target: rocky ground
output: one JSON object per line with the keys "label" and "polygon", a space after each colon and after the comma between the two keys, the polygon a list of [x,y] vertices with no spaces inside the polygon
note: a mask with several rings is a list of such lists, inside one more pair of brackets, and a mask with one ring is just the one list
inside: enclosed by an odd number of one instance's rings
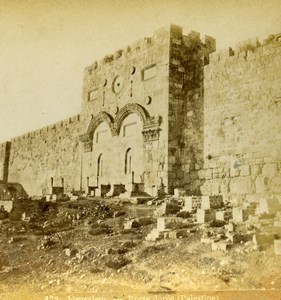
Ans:
{"label": "rocky ground", "polygon": [[[54,203],[45,203],[37,213],[19,218],[11,212],[10,218],[1,220],[0,231],[0,299],[6,299],[2,296],[12,292],[20,298],[22,293],[46,295],[44,299],[52,299],[50,295],[57,295],[61,293],[91,293],[110,294],[116,298],[122,298],[122,293],[133,293],[137,291],[152,293],[160,292],[166,294],[189,290],[195,291],[210,290],[254,290],[258,289],[275,290],[281,289],[281,255],[275,255],[272,243],[260,248],[252,246],[252,241],[234,243],[225,251],[212,251],[210,244],[202,243],[200,238],[212,235],[221,235],[225,224],[196,224],[193,216],[188,216],[188,221],[176,229],[178,238],[146,241],[145,237],[156,225],[157,219],[154,214],[156,205],[134,204],[127,200],[113,199],[87,199]],[[124,225],[128,220],[132,220],[130,228],[124,229]]]}

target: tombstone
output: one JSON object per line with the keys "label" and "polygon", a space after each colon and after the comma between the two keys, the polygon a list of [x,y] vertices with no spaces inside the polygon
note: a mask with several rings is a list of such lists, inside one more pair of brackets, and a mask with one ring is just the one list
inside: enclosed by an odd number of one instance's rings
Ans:
{"label": "tombstone", "polygon": [[214,196],[202,196],[201,199],[202,199],[201,206],[202,209],[211,209],[223,207],[223,197],[221,195],[218,195]]}
{"label": "tombstone", "polygon": [[197,212],[196,216],[197,218],[197,223],[205,223],[207,222],[215,219],[215,212],[214,210],[210,210],[198,209]]}
{"label": "tombstone", "polygon": [[186,195],[186,193],[185,189],[181,188],[175,188],[174,191],[174,196],[178,198],[178,197],[182,197]]}
{"label": "tombstone", "polygon": [[101,197],[101,189],[97,188],[99,189],[95,189],[95,197]]}
{"label": "tombstone", "polygon": [[195,196],[186,196],[184,199],[184,206],[181,211],[185,211],[192,212],[194,210],[198,210],[196,209],[201,208],[201,197]]}
{"label": "tombstone", "polygon": [[231,213],[228,211],[217,211],[216,214],[216,220],[220,220],[222,221],[229,220],[231,217]]}
{"label": "tombstone", "polygon": [[241,207],[233,207],[232,214],[233,220],[237,222],[241,222],[246,221],[248,217],[247,213],[245,209]]}
{"label": "tombstone", "polygon": [[258,214],[269,213],[267,214],[275,213],[281,210],[281,207],[279,199],[276,197],[274,196],[270,198],[262,198],[261,197],[260,202],[256,210],[256,214]]}
{"label": "tombstone", "polygon": [[162,206],[160,206],[154,211],[154,215],[159,216],[163,216],[166,212],[167,203],[165,202],[160,205]]}
{"label": "tombstone", "polygon": [[165,229],[165,218],[163,218],[159,217],[158,219],[157,217],[157,229],[160,231],[164,231]]}

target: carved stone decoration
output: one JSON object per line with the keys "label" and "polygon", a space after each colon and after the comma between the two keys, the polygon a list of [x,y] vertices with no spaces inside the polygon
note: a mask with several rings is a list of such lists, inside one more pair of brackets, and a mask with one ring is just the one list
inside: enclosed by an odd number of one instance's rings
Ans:
{"label": "carved stone decoration", "polygon": [[156,129],[150,129],[142,132],[144,137],[144,142],[149,142],[159,140],[160,130],[160,128]]}
{"label": "carved stone decoration", "polygon": [[135,72],[136,71],[136,67],[134,66],[132,66],[130,70],[130,74],[133,75]]}
{"label": "carved stone decoration", "polygon": [[84,142],[84,152],[91,152],[92,151],[93,141],[92,140]]}
{"label": "carved stone decoration", "polygon": [[118,111],[115,118],[114,118],[109,114],[105,112],[100,112],[97,116],[93,116],[91,120],[86,133],[80,136],[80,140],[84,145],[84,152],[92,151],[93,143],[93,136],[96,129],[99,125],[103,122],[107,123],[111,131],[112,136],[116,136],[119,135],[122,124],[125,118],[129,115],[134,113],[138,115],[141,120],[143,124],[143,129],[142,133],[144,138],[144,142],[154,141],[159,139],[160,131],[161,117],[150,117],[146,109],[139,104],[135,103],[131,103],[126,105]]}
{"label": "carved stone decoration", "polygon": [[146,105],[150,105],[152,101],[152,97],[151,96],[147,96],[146,99]]}
{"label": "carved stone decoration", "polygon": [[111,130],[114,126],[114,121],[113,117],[109,114],[105,112],[101,112],[96,116],[94,116],[90,123],[88,127],[87,134],[89,134],[90,138],[92,138],[95,131],[98,126],[103,122],[107,123]]}
{"label": "carved stone decoration", "polygon": [[148,118],[149,120],[149,114],[146,109],[139,104],[135,103],[129,103],[122,108],[120,109],[115,118],[114,122],[114,126],[116,130],[117,134],[119,134],[122,123],[125,118],[129,115],[133,113],[137,114],[139,116],[143,123],[144,125],[146,122]]}
{"label": "carved stone decoration", "polygon": [[160,128],[161,118],[159,117],[157,118],[153,117],[149,117],[144,124],[143,131],[142,131],[144,139],[144,142],[148,142],[158,140],[159,138],[161,129]]}
{"label": "carved stone decoration", "polygon": [[113,84],[113,90],[117,95],[120,92],[123,86],[123,84],[124,80],[122,76],[118,76],[114,79]]}
{"label": "carved stone decoration", "polygon": [[92,117],[86,133],[81,135],[80,135],[79,139],[84,145],[84,151],[87,152],[92,151],[93,142],[93,135],[97,127],[103,122],[107,123],[111,131],[112,135],[116,135],[115,132],[114,125],[114,121],[113,117],[109,114],[105,112],[101,112],[96,116]]}
{"label": "carved stone decoration", "polygon": [[88,133],[84,133],[86,134],[83,134],[79,136],[79,140],[82,142],[86,142],[90,140],[91,138],[91,137]]}

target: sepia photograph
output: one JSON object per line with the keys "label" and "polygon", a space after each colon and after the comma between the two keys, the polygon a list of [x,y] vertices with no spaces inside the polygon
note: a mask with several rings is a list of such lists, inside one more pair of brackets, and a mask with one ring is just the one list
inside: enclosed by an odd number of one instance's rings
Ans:
{"label": "sepia photograph", "polygon": [[276,300],[281,298],[281,0],[4,0],[0,1],[0,300],[232,300]]}

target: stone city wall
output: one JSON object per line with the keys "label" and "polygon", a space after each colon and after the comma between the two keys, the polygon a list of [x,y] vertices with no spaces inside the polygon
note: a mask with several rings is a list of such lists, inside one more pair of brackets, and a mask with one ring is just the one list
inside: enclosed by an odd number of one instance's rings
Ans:
{"label": "stone city wall", "polygon": [[80,126],[79,115],[57,123],[12,139],[11,144],[9,167],[9,174],[8,181],[21,183],[29,195],[38,195],[51,193],[51,178],[53,178],[53,186],[62,186],[62,180],[63,178],[65,190],[79,189],[81,172],[80,171],[79,142]]}
{"label": "stone city wall", "polygon": [[254,200],[267,193],[281,193],[281,88],[281,46],[280,35],[271,38],[262,45],[257,41],[245,43],[236,49],[212,54],[210,58],[210,64],[205,66],[204,81],[205,92],[204,101],[204,170],[200,170],[200,177],[206,180],[201,190],[203,194],[219,194],[228,195],[233,198]]}
{"label": "stone city wall", "polygon": [[0,182],[7,182],[8,174],[8,167],[10,151],[10,142],[5,142],[0,144]]}

